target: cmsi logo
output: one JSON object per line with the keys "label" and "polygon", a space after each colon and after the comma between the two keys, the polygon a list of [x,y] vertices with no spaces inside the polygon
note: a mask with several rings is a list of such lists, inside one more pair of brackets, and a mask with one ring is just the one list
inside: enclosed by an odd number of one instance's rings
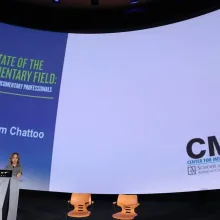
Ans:
{"label": "cmsi logo", "polygon": [[[214,136],[209,136],[207,139],[207,145],[208,145],[207,150],[203,150],[202,149],[199,153],[195,153],[194,151],[195,145],[196,143],[201,145],[206,144],[206,143],[203,139],[199,138],[195,138],[190,140],[187,145],[186,150],[189,157],[193,159],[199,159],[204,157],[206,153],[206,151],[208,150],[210,158],[211,157],[216,156],[216,153],[217,152],[218,157],[220,154],[220,146],[216,137]],[[216,152],[214,151],[216,150]]]}
{"label": "cmsi logo", "polygon": [[[220,145],[216,137],[217,136],[209,136],[206,141],[201,138],[196,138],[192,139],[187,143],[186,150],[187,153],[190,158],[191,159],[187,161],[187,169],[188,175],[194,175],[211,173],[216,172],[220,172]],[[204,145],[207,144],[205,148],[200,145]]]}

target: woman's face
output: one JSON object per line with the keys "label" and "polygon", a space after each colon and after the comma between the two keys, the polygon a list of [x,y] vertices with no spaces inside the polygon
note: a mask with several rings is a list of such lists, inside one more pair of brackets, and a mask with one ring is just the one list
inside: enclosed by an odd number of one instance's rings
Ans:
{"label": "woman's face", "polygon": [[12,157],[12,164],[17,164],[18,160],[18,155],[16,154],[15,153]]}

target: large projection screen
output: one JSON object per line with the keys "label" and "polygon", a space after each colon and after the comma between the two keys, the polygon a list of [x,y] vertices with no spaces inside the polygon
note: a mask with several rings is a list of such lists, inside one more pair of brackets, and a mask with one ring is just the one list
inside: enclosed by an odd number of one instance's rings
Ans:
{"label": "large projection screen", "polygon": [[[219,73],[220,63],[219,53],[220,49],[218,23],[220,16],[219,11],[207,15],[183,22],[146,30],[115,34],[83,35],[70,34],[68,37],[59,102],[54,143],[50,190],[54,191],[85,192],[108,194],[129,193],[127,194],[160,193],[219,188],[219,175],[220,167],[217,161],[203,160],[210,157],[208,149],[208,136],[214,136],[219,139],[219,117],[220,107],[217,103],[220,77]],[[206,150],[206,154],[202,156],[196,171],[196,175],[193,175],[194,165],[186,150],[187,143],[193,138],[202,138],[206,143],[202,145],[195,143],[192,148],[194,154],[198,154],[202,150]]]}
{"label": "large projection screen", "polygon": [[220,33],[219,28],[220,12],[216,11],[190,20],[155,28],[131,32],[108,34],[66,34],[40,31],[0,24],[1,41],[0,46],[0,132],[0,169],[12,168],[10,156],[14,151],[20,154],[20,166],[18,170],[22,169],[21,188],[26,189],[65,192],[104,194],[139,194],[180,192],[219,188],[220,154],[220,133],[219,120],[220,106],[218,100],[220,60],[219,56],[220,46]]}

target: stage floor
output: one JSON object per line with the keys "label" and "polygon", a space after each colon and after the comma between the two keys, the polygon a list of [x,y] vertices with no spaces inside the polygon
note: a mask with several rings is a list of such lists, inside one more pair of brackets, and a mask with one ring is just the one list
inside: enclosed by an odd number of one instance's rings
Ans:
{"label": "stage floor", "polygon": [[[163,219],[176,220],[188,220],[186,219],[195,220],[199,219],[208,220],[220,220],[220,191],[204,191],[202,192],[184,193],[149,195],[140,195],[139,198],[140,206],[136,210],[138,214],[137,220],[159,220]],[[20,194],[18,212],[18,220],[66,220],[66,214],[68,211],[68,204],[67,202],[70,198],[71,194],[48,192],[30,191],[22,190],[21,189]],[[92,199],[94,202],[92,213],[88,220],[113,220],[112,215],[115,211],[112,203],[117,200],[117,195],[92,195]],[[116,211],[120,211],[119,207]]]}

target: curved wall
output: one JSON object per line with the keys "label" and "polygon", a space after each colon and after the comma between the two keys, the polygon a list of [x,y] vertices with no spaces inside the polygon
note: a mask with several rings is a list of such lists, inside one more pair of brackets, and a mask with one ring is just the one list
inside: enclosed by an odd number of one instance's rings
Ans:
{"label": "curved wall", "polygon": [[[3,168],[7,164],[10,153],[16,151],[20,153],[23,170],[22,187],[28,189],[46,190],[66,192],[87,192],[101,194],[116,194],[121,193],[134,194],[177,192],[219,188],[218,182],[220,143],[218,116],[220,107],[217,103],[218,96],[219,66],[218,52],[220,34],[217,23],[220,17],[220,13],[217,11],[201,17],[175,24],[147,30],[116,34],[85,35],[75,34],[64,34],[31,30],[1,24],[0,28],[4,41],[0,44],[1,52],[4,56],[0,56],[0,101],[5,104],[0,108],[1,121],[0,126],[2,145],[2,152],[0,156],[0,163]],[[13,36],[17,36],[16,42]]]}

